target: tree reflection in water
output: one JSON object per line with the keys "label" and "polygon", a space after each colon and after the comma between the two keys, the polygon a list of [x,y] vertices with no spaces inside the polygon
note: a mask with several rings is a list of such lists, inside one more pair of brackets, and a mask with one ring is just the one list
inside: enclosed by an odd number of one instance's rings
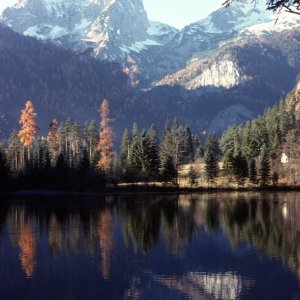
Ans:
{"label": "tree reflection in water", "polygon": [[110,264],[111,254],[113,247],[113,220],[111,211],[108,209],[104,209],[106,210],[101,211],[99,217],[98,233],[101,252],[102,264],[102,275],[105,280],[109,280],[110,270]]}
{"label": "tree reflection in water", "polygon": [[18,242],[20,248],[20,252],[19,256],[21,265],[25,273],[27,278],[31,278],[33,275],[36,263],[36,257],[37,253],[35,240],[32,227],[30,224],[25,224],[21,227],[19,235]]}
{"label": "tree reflection in water", "polygon": [[290,193],[286,194],[237,193],[233,194],[174,195],[140,197],[136,199],[117,196],[106,199],[68,202],[63,202],[52,201],[36,203],[4,204],[0,215],[1,235],[5,234],[4,226],[7,221],[12,245],[18,245],[20,250],[19,257],[22,268],[28,278],[32,277],[36,268],[39,245],[39,237],[46,232],[49,250],[53,258],[60,256],[72,256],[84,250],[87,255],[98,255],[101,259],[102,276],[105,280],[109,280],[111,272],[114,249],[117,245],[114,241],[114,229],[117,224],[123,232],[123,241],[126,247],[133,247],[135,252],[146,256],[156,245],[159,239],[163,241],[166,251],[172,255],[181,257],[191,241],[202,231],[212,235],[220,231],[224,232],[230,241],[233,248],[237,247],[240,242],[245,242],[267,255],[278,258],[294,272],[300,279],[300,203],[297,199],[297,194]]}

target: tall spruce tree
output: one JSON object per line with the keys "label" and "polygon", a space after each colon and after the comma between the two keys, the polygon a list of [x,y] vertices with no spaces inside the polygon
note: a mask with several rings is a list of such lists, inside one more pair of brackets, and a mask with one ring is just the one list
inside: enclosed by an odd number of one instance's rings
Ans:
{"label": "tall spruce tree", "polygon": [[142,168],[140,156],[141,136],[138,125],[139,124],[135,123],[134,122],[131,134],[131,143],[129,152],[129,156],[128,160],[130,168],[130,172],[134,174],[134,177],[138,177],[139,173],[140,173]]}
{"label": "tall spruce tree", "polygon": [[178,173],[175,164],[171,155],[165,157],[163,161],[161,163],[160,174],[162,182],[166,183],[177,184],[177,179]]}
{"label": "tall spruce tree", "polygon": [[56,189],[61,190],[65,190],[68,188],[68,184],[69,176],[70,172],[68,164],[63,154],[59,154],[59,155],[56,162],[54,173],[54,185]]}
{"label": "tall spruce tree", "polygon": [[183,136],[182,129],[179,123],[178,119],[175,118],[173,124],[171,131],[172,147],[170,148],[172,155],[174,163],[177,169],[184,163],[184,141]]}
{"label": "tall spruce tree", "polygon": [[147,132],[148,148],[148,158],[149,160],[147,166],[147,175],[150,180],[157,180],[159,176],[160,159],[159,158],[159,142],[156,128],[154,124],[153,123]]}
{"label": "tall spruce tree", "polygon": [[184,128],[183,133],[183,163],[188,164],[186,163],[191,163],[194,159],[195,154],[194,147],[193,138],[190,126],[188,125],[187,124]]}
{"label": "tall spruce tree", "polygon": [[137,160],[139,161],[138,165],[140,169],[139,170],[139,174],[142,180],[145,181],[148,179],[148,173],[151,166],[150,167],[149,150],[149,138],[147,135],[145,130],[144,129],[141,133],[140,137],[139,142],[137,145],[137,151],[136,156],[137,154]]}
{"label": "tall spruce tree", "polygon": [[260,164],[260,182],[262,186],[264,186],[268,184],[270,177],[270,168],[269,155],[268,150],[266,145],[262,145],[264,146],[262,147],[259,160]]}
{"label": "tall spruce tree", "polygon": [[22,145],[19,137],[17,131],[13,131],[10,136],[8,140],[8,144],[7,155],[9,166],[11,171],[14,175],[18,173],[22,167],[21,158],[22,149]]}
{"label": "tall spruce tree", "polygon": [[172,155],[171,153],[173,145],[171,130],[169,121],[167,118],[164,128],[162,138],[160,149],[160,160],[161,162],[166,160],[168,156]]}
{"label": "tall spruce tree", "polygon": [[197,182],[198,175],[194,168],[192,167],[194,166],[191,166],[188,172],[188,181],[191,187],[199,185],[198,184],[198,180]]}
{"label": "tall spruce tree", "polygon": [[240,152],[241,144],[239,133],[239,131],[237,127],[232,127],[227,130],[227,131],[223,133],[221,141],[221,147],[223,154],[223,164],[226,175],[230,177],[235,175],[235,167],[238,165],[234,162],[236,161],[236,156],[238,160],[241,153],[238,152]]}
{"label": "tall spruce tree", "polygon": [[124,166],[128,163],[129,153],[130,153],[131,139],[128,129],[126,128],[123,134],[121,142],[120,151],[120,157],[121,165]]}
{"label": "tall spruce tree", "polygon": [[4,150],[1,144],[0,147],[0,191],[7,191],[9,188],[9,169],[8,164]]}
{"label": "tall spruce tree", "polygon": [[243,154],[241,150],[238,150],[237,153],[234,154],[233,163],[233,174],[237,183],[240,185],[243,185],[248,176],[248,166],[247,161]]}
{"label": "tall spruce tree", "polygon": [[98,140],[99,136],[99,133],[97,129],[97,125],[95,121],[89,121],[84,124],[83,133],[83,139],[87,149],[89,159],[90,163],[92,161],[94,156],[97,149]]}
{"label": "tall spruce tree", "polygon": [[217,137],[213,134],[214,135],[209,135],[206,141],[205,148],[204,158],[205,164],[205,169],[207,181],[209,183],[213,183],[218,175],[219,169],[218,163],[220,152],[219,143]]}
{"label": "tall spruce tree", "polygon": [[193,159],[194,161],[198,159],[203,157],[204,155],[204,150],[201,144],[198,136],[194,135],[193,136],[193,141],[194,155]]}
{"label": "tall spruce tree", "polygon": [[50,124],[49,128],[49,132],[47,137],[48,145],[51,157],[52,164],[55,165],[56,160],[59,153],[59,138],[58,127],[58,123],[56,119],[53,119]]}
{"label": "tall spruce tree", "polygon": [[249,173],[249,179],[251,183],[256,184],[257,184],[257,172],[256,163],[254,159],[253,158],[250,162]]}

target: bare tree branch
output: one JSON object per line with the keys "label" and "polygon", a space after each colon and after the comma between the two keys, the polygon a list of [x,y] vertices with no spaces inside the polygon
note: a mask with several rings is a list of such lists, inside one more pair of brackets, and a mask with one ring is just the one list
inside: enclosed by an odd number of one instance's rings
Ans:
{"label": "bare tree branch", "polygon": [[[272,11],[277,12],[281,13],[283,10],[289,13],[300,15],[300,0],[268,0],[266,4],[266,9],[269,10],[274,10]],[[240,1],[240,2],[245,1],[247,0],[225,0],[222,5],[226,7],[227,7],[235,1]],[[260,0],[251,0],[254,4],[258,2]]]}

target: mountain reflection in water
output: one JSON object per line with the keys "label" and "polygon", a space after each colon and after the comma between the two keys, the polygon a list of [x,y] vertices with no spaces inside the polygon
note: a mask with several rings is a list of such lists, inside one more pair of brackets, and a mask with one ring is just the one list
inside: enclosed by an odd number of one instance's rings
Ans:
{"label": "mountain reflection in water", "polygon": [[[272,194],[254,193],[226,193],[220,194],[144,196],[113,196],[87,200],[49,199],[2,201],[0,216],[0,277],[16,285],[22,281],[23,291],[51,286],[51,279],[61,276],[68,286],[69,294],[59,293],[58,299],[80,299],[92,299],[101,294],[101,299],[258,299],[261,291],[265,290],[272,294],[272,279],[261,278],[256,275],[263,271],[268,274],[267,268],[274,269],[278,274],[276,278],[289,282],[292,287],[287,293],[295,298],[299,297],[300,259],[300,206],[299,193],[276,193]],[[12,296],[12,291],[4,291],[3,282],[0,286],[0,295]],[[14,291],[12,299],[21,299],[21,292]],[[22,279],[34,282],[34,286],[29,287]],[[90,280],[94,290],[86,286],[85,280]],[[82,284],[82,291],[74,293],[78,284]],[[266,283],[261,280],[271,280]]]}

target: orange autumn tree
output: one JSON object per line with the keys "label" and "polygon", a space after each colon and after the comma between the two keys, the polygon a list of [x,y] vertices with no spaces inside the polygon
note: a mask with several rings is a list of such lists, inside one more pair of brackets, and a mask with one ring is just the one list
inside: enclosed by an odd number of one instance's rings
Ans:
{"label": "orange autumn tree", "polygon": [[112,121],[109,116],[110,111],[109,110],[109,105],[108,100],[104,99],[100,107],[100,119],[101,117],[100,127],[99,140],[97,148],[99,150],[100,154],[100,159],[98,163],[99,168],[107,172],[110,170],[112,163],[114,153],[113,148],[113,144],[112,142],[114,134],[112,129],[109,125]]}
{"label": "orange autumn tree", "polygon": [[25,105],[25,109],[21,110],[21,115],[19,123],[22,124],[22,127],[18,134],[18,135],[23,146],[23,164],[24,162],[24,154],[25,148],[27,148],[28,154],[28,159],[30,159],[30,148],[33,144],[34,138],[38,129],[36,122],[36,114],[32,101],[28,100]]}

